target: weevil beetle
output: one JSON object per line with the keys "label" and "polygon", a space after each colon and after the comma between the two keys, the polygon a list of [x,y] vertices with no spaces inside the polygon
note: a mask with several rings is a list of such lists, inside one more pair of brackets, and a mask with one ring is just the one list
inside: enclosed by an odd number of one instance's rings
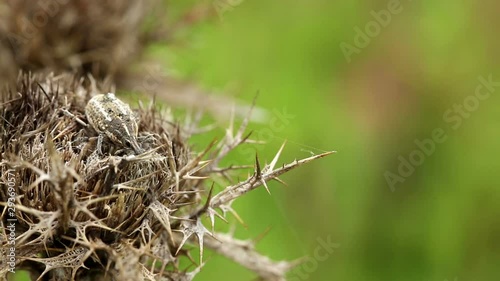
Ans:
{"label": "weevil beetle", "polygon": [[100,151],[103,136],[107,137],[114,143],[121,146],[132,149],[138,154],[142,153],[143,149],[139,145],[137,141],[138,131],[138,124],[133,112],[128,104],[120,100],[112,93],[107,93],[94,96],[90,99],[85,108],[85,113],[88,121],[93,128],[99,135],[98,144],[97,146]]}

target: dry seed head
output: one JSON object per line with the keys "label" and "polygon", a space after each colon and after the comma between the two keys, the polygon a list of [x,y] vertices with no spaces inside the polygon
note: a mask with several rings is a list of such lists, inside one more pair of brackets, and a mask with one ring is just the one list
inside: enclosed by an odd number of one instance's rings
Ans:
{"label": "dry seed head", "polygon": [[[295,263],[275,262],[257,253],[254,246],[227,235],[208,230],[200,220],[205,214],[209,217],[213,230],[217,216],[225,221],[226,212],[237,214],[231,206],[233,201],[259,186],[267,186],[267,182],[298,166],[329,154],[317,155],[275,168],[283,146],[270,164],[262,167],[256,158],[254,173],[245,180],[224,187],[216,194],[212,184],[226,178],[239,167],[219,167],[220,160],[231,151],[248,140],[249,136],[244,134],[248,117],[234,135],[231,128],[217,146],[213,143],[201,152],[191,152],[187,142],[192,130],[199,131],[197,124],[188,124],[186,128],[179,127],[174,120],[167,120],[152,106],[138,109],[139,129],[142,143],[149,150],[140,155],[100,154],[95,152],[95,144],[91,140],[94,132],[79,120],[88,118],[94,128],[105,133],[110,129],[98,122],[109,122],[110,115],[105,110],[99,116],[96,112],[102,111],[108,102],[120,109],[116,112],[130,113],[129,107],[111,95],[91,96],[100,91],[72,74],[54,75],[34,75],[22,74],[19,79],[16,91],[0,91],[0,170],[1,174],[0,203],[1,222],[4,229],[0,234],[0,251],[5,254],[10,248],[9,240],[7,202],[14,202],[16,225],[15,239],[16,269],[24,268],[41,280],[88,280],[94,276],[107,276],[113,280],[142,280],[153,277],[159,280],[192,280],[201,267],[187,273],[179,267],[179,256],[190,256],[190,251],[184,244],[198,245],[201,256],[199,266],[203,265],[203,249],[207,247],[255,272],[261,278],[267,280],[284,280],[285,274]],[[5,277],[9,268],[2,259],[0,263],[0,277]],[[7,193],[6,184],[14,181],[13,191]],[[204,160],[210,151],[212,159]],[[109,137],[103,145],[111,145]]]}
{"label": "dry seed head", "polygon": [[74,70],[86,73],[91,73],[97,77],[104,77],[115,76],[127,69],[128,65],[136,59],[146,41],[147,35],[142,27],[144,23],[143,19],[154,14],[151,7],[157,4],[158,0],[132,1],[104,1],[90,2],[86,0],[64,1],[54,0],[52,1],[0,1],[0,65],[5,67],[0,72],[15,78],[19,69],[33,71],[38,70],[63,71]]}
{"label": "dry seed head", "polygon": [[[184,166],[189,159],[189,150],[184,138],[172,120],[152,119],[157,113],[153,106],[137,111],[144,124],[141,129],[145,133],[143,144],[154,149],[142,158],[134,156],[124,156],[117,154],[107,156],[95,153],[95,142],[90,141],[95,133],[76,119],[85,120],[85,110],[92,93],[100,91],[88,87],[81,79],[70,74],[57,76],[49,75],[21,75],[18,83],[19,93],[11,91],[1,93],[0,109],[1,141],[1,161],[2,183],[7,183],[7,171],[14,175],[18,240],[16,246],[16,251],[25,252],[25,257],[37,257],[41,255],[46,259],[63,260],[60,255],[79,245],[84,246],[98,256],[87,260],[87,265],[114,263],[123,257],[103,245],[130,243],[136,245],[152,243],[156,234],[161,234],[165,228],[148,208],[154,201],[166,208],[176,209],[178,204],[182,206],[189,202],[195,202],[199,190],[193,187],[196,181],[184,180],[176,181],[175,170]],[[131,112],[129,106],[112,97],[111,102],[119,113]],[[163,247],[175,249],[171,238],[155,242]],[[0,202],[7,202],[9,196],[6,189],[0,188]],[[152,222],[144,227],[151,230],[150,235],[139,230],[144,221]],[[173,192],[177,183],[181,192],[185,189],[193,192],[182,195]],[[106,138],[103,145],[112,146],[111,138]],[[133,124],[128,130],[137,133],[137,124]],[[19,259],[18,267],[24,267],[23,259]],[[92,119],[95,127],[99,128],[97,119]],[[106,100],[111,95],[99,95]],[[116,275],[127,279],[119,271]],[[2,221],[6,224],[7,217],[2,217]],[[91,107],[88,116],[93,116]]]}

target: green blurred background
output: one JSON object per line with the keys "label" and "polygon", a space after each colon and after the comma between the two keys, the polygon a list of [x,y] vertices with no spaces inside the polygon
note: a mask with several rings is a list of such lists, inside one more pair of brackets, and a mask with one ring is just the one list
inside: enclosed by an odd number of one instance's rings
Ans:
{"label": "green blurred background", "polygon": [[[284,139],[289,139],[281,161],[285,162],[330,150],[339,152],[283,176],[289,187],[271,183],[271,197],[261,188],[234,204],[249,228],[238,226],[236,232],[239,238],[253,238],[271,227],[271,232],[258,244],[259,250],[275,259],[291,259],[309,255],[312,259],[321,238],[340,244],[325,260],[299,267],[302,273],[292,272],[289,280],[416,280],[420,281],[469,280],[500,280],[500,191],[493,175],[500,167],[494,155],[498,154],[500,88],[464,115],[460,126],[443,116],[449,109],[458,117],[455,106],[471,100],[479,83],[478,76],[500,81],[498,24],[500,3],[492,1],[402,1],[335,1],[322,0],[308,1],[220,0],[211,3],[220,9],[219,19],[197,25],[183,35],[188,43],[179,48],[167,48],[163,56],[181,77],[197,81],[207,89],[220,89],[249,103],[260,90],[257,105],[270,111],[270,119],[260,124],[250,124],[255,136],[260,136],[269,143],[263,148],[256,148],[261,158],[270,161]],[[435,128],[443,129],[447,137],[445,142],[436,144],[435,151],[426,156],[412,174],[390,187],[385,175],[388,171],[397,175],[401,157],[408,159],[410,154],[419,149],[415,142],[432,138]],[[214,254],[196,280],[252,280],[255,275]],[[364,31],[367,26],[373,29],[368,43],[347,58],[340,46],[344,43],[356,46],[357,27]],[[276,111],[293,115],[277,130],[268,131]],[[378,24],[380,31],[376,32],[373,12],[394,11],[390,20]],[[236,152],[232,157],[238,163],[249,163],[253,155]]]}
{"label": "green blurred background", "polygon": [[[208,90],[221,90],[249,104],[259,90],[257,105],[267,110],[269,119],[250,125],[255,137],[268,142],[266,146],[232,152],[230,163],[250,164],[256,151],[262,160],[270,161],[284,140],[289,140],[280,163],[330,150],[339,152],[298,169],[282,177],[289,187],[270,182],[271,197],[261,188],[233,204],[248,227],[236,224],[237,237],[247,239],[256,237],[271,227],[270,231],[259,243],[257,249],[275,259],[293,259],[308,255],[312,260],[291,273],[290,280],[394,280],[417,281],[500,280],[500,191],[492,176],[500,167],[494,155],[498,154],[500,87],[465,116],[455,130],[443,115],[474,95],[480,76],[500,81],[498,29],[500,4],[494,1],[418,1],[404,0],[385,24],[375,23],[374,11],[380,15],[397,5],[392,1],[318,1],[210,0],[209,5],[219,10],[219,15],[212,20],[194,25],[180,34],[182,46],[152,46],[150,52],[168,66],[177,77],[195,81]],[[432,138],[435,128],[443,129],[447,137],[445,142],[436,144],[435,150],[424,157],[413,173],[391,187],[386,178],[387,172],[397,175],[401,160],[420,148],[414,142]],[[252,280],[255,276],[240,266],[209,252],[206,266],[195,280]],[[340,44],[356,46],[357,28],[363,29],[374,28],[368,42],[346,58]],[[323,247],[321,241],[330,241],[339,245],[325,257],[315,259],[315,249]],[[173,14],[181,14],[196,1],[177,1],[169,4]],[[276,112],[285,112],[290,116],[275,127]]]}

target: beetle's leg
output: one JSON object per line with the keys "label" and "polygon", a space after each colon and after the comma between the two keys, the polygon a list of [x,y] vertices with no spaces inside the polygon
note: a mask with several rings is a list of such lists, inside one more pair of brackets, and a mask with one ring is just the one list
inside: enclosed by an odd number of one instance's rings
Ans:
{"label": "beetle's leg", "polygon": [[102,145],[104,137],[103,134],[99,134],[98,137],[97,142],[97,146],[96,148],[99,154],[103,155],[102,150]]}

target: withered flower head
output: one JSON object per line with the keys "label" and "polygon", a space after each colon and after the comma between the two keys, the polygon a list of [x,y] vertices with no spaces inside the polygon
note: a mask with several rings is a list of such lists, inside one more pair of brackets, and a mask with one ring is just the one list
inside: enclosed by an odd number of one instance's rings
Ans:
{"label": "withered flower head", "polygon": [[[280,151],[272,162],[262,168],[256,159],[252,175],[245,180],[223,188],[219,193],[214,195],[213,182],[218,177],[227,177],[234,170],[243,167],[219,167],[220,160],[249,138],[244,133],[248,118],[236,133],[231,132],[216,146],[212,143],[204,151],[192,151],[188,144],[189,137],[198,131],[196,123],[180,126],[180,122],[157,110],[152,103],[133,112],[138,123],[138,140],[144,152],[140,153],[104,138],[100,152],[97,148],[98,132],[89,124],[84,110],[89,100],[102,92],[89,80],[76,78],[71,74],[58,75],[20,75],[17,91],[3,91],[0,110],[1,140],[0,144],[2,181],[0,196],[3,229],[1,237],[3,254],[8,253],[10,245],[14,245],[16,254],[15,267],[29,270],[35,278],[47,280],[88,280],[89,276],[97,280],[191,280],[200,268],[186,273],[179,268],[179,256],[191,258],[189,249],[184,244],[194,242],[199,245],[201,268],[204,246],[240,263],[268,280],[282,280],[293,263],[272,261],[256,253],[251,242],[240,241],[227,234],[213,233],[216,216],[223,220],[228,211],[234,212],[230,203],[247,192],[262,185],[267,188],[266,182],[297,166],[328,154],[319,155],[276,168]],[[0,277],[9,273],[8,259],[4,259],[0,271]],[[203,215],[208,216],[212,225],[208,230],[201,221]],[[8,227],[14,218],[14,235]]]}

